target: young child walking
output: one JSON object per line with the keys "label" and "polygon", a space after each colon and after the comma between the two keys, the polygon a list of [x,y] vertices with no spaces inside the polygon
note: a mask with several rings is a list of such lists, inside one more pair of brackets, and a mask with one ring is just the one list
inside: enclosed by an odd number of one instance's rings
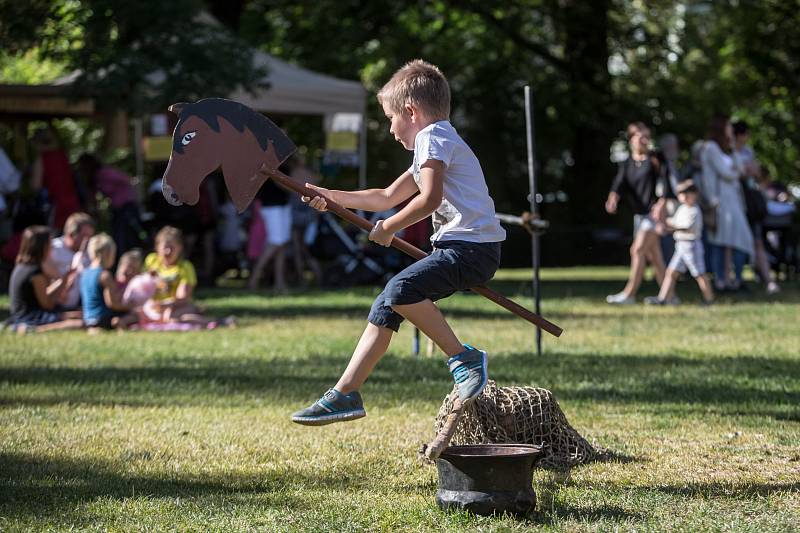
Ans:
{"label": "young child walking", "polygon": [[414,196],[405,206],[389,218],[377,222],[369,237],[375,243],[388,247],[395,233],[431,215],[433,223],[432,253],[402,271],[390,280],[372,305],[367,325],[344,372],[337,383],[312,405],[293,414],[292,420],[298,424],[319,425],[360,418],[366,415],[359,390],[388,348],[390,341],[403,319],[408,319],[438,345],[448,357],[447,364],[454,378],[461,402],[469,402],[481,393],[487,381],[487,353],[460,342],[434,302],[461,290],[484,283],[492,278],[499,265],[501,243],[506,237],[495,216],[495,210],[478,159],[449,122],[450,90],[446,78],[436,66],[416,59],[399,69],[377,95],[390,124],[390,133],[408,150],[414,153],[412,166],[386,188],[357,191],[330,190],[306,184],[321,195],[303,199],[320,211],[326,210],[326,198],[348,208],[377,212],[389,209]]}
{"label": "young child walking", "polygon": [[645,298],[645,304],[663,305],[671,301],[679,273],[683,273],[688,269],[691,275],[697,282],[702,293],[705,305],[713,303],[714,297],[712,286],[706,274],[703,247],[701,240],[702,230],[702,213],[698,204],[698,189],[691,179],[677,184],[678,199],[680,203],[673,216],[666,221],[666,230],[674,232],[675,250],[667,269],[658,296]]}
{"label": "young child walking", "polygon": [[138,318],[122,301],[122,293],[119,289],[116,279],[110,270],[116,259],[116,244],[109,235],[102,233],[92,237],[89,241],[87,249],[91,264],[82,274],[79,282],[84,325],[91,332],[119,328],[123,329],[136,322]]}

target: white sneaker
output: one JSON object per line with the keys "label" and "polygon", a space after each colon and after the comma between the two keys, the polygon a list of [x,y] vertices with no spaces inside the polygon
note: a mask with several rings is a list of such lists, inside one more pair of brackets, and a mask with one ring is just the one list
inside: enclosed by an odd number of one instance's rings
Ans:
{"label": "white sneaker", "polygon": [[607,296],[605,301],[610,304],[617,305],[631,305],[636,303],[635,297],[629,296],[625,292],[621,292],[616,294]]}
{"label": "white sneaker", "polygon": [[766,293],[769,295],[774,295],[780,293],[780,288],[776,282],[772,281],[771,281],[767,284]]}

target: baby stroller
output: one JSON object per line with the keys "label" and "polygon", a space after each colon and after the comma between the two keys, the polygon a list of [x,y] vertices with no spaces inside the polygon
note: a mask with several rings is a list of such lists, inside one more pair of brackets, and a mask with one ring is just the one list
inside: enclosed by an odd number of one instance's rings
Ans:
{"label": "baby stroller", "polygon": [[[324,213],[320,216],[317,236],[312,251],[317,258],[332,260],[331,264],[323,270],[323,286],[335,287],[384,283],[409,264],[402,254],[391,248],[382,247],[369,241],[366,234],[355,228],[344,228],[332,214]],[[388,217],[391,213],[382,212],[372,214],[371,222]]]}

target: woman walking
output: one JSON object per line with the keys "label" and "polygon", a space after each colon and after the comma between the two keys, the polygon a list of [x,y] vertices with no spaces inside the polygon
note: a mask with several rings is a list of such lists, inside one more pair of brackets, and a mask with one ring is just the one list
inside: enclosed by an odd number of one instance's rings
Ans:
{"label": "woman walking", "polygon": [[[740,289],[742,282],[742,270],[748,256],[752,256],[754,248],[753,236],[748,224],[740,178],[754,171],[751,162],[742,163],[733,148],[733,130],[728,115],[716,115],[710,120],[706,142],[701,155],[703,184],[710,197],[711,204],[717,207],[717,222],[715,230],[708,234],[711,251],[711,265],[714,276],[715,290],[719,292]],[[730,264],[726,260],[726,254],[730,254],[733,263],[734,279],[730,280]]]}

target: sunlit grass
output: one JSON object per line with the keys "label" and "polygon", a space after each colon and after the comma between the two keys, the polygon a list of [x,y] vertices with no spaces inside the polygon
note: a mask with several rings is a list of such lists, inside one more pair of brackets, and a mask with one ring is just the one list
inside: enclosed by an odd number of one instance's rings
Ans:
{"label": "sunlit grass", "polygon": [[[543,313],[566,330],[561,340],[545,335],[543,357],[535,356],[533,330],[524,322],[476,295],[459,294],[441,304],[461,338],[490,351],[490,373],[502,385],[537,385],[553,390],[573,426],[591,441],[616,453],[620,460],[583,465],[567,473],[535,471],[538,511],[526,520],[441,513],[435,505],[436,471],[418,464],[415,450],[432,436],[433,419],[451,384],[441,356],[411,355],[411,328],[405,325],[363,391],[369,417],[361,421],[318,428],[293,426],[287,415],[314,400],[334,382],[349,357],[377,288],[299,293],[288,296],[208,291],[202,297],[211,314],[238,314],[240,328],[208,332],[87,335],[80,331],[26,336],[0,335],[0,529],[197,530],[490,530],[541,529],[562,531],[649,530],[791,531],[800,528],[800,299],[796,285],[771,301],[756,292],[738,301],[726,297],[710,309],[700,307],[697,286],[683,281],[679,288],[686,305],[670,308],[608,307],[602,297],[622,286],[622,269],[543,270]],[[502,271],[492,286],[531,307],[528,271]]]}

